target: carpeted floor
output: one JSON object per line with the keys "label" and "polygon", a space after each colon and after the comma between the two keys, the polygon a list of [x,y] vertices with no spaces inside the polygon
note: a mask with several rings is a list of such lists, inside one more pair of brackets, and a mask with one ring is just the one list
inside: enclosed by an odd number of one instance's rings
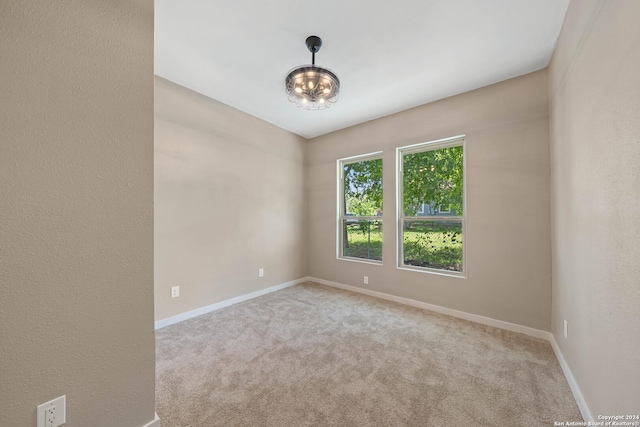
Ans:
{"label": "carpeted floor", "polygon": [[164,427],[265,426],[552,426],[554,421],[582,421],[578,408],[549,343],[522,335],[362,295],[310,283],[305,283],[195,318],[157,331],[157,365],[156,408]]}

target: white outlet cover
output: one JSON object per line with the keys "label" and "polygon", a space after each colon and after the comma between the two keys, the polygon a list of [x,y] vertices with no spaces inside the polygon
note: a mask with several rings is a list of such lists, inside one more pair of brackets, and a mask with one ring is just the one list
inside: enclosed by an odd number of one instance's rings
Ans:
{"label": "white outlet cover", "polygon": [[368,276],[364,276],[364,280],[363,282],[364,284],[368,284],[369,283],[369,279]]}
{"label": "white outlet cover", "polygon": [[265,269],[261,268],[259,270],[259,277],[263,277],[264,275],[264,270]]}
{"label": "white outlet cover", "polygon": [[[37,406],[37,427],[57,427],[64,424],[66,421],[66,394],[50,401]],[[47,423],[47,412],[52,409],[55,413],[55,421],[52,423]]]}
{"label": "white outlet cover", "polygon": [[568,338],[568,324],[567,320],[564,320],[564,337],[567,338]]}
{"label": "white outlet cover", "polygon": [[174,286],[172,287],[171,288],[171,298],[175,298],[180,296],[180,287],[178,286]]}

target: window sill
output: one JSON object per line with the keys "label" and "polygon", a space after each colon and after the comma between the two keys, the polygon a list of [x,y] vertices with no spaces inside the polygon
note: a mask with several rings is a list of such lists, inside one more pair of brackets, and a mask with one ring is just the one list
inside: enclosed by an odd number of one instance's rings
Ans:
{"label": "window sill", "polygon": [[449,272],[442,270],[406,266],[402,265],[403,266],[397,266],[397,269],[402,270],[431,274],[449,277],[457,278],[466,280],[467,276],[465,272]]}
{"label": "window sill", "polygon": [[382,261],[380,261],[365,259],[346,257],[336,257],[337,260],[354,262],[358,263],[371,264],[369,265],[383,266]]}

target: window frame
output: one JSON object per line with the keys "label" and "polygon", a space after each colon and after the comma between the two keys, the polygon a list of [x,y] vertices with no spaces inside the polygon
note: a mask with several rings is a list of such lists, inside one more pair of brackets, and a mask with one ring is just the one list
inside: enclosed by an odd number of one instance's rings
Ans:
{"label": "window frame", "polygon": [[[451,205],[448,205],[447,210],[438,209],[438,213],[442,214],[447,213],[451,213]],[[464,146],[463,148],[463,157],[464,155]],[[464,170],[463,172],[463,181],[464,179]],[[464,209],[464,204],[463,206],[463,211]],[[463,189],[464,192],[464,187]],[[464,182],[463,185],[464,186]],[[464,162],[464,159],[463,160]]]}
{"label": "window frame", "polygon": [[[466,256],[467,252],[466,248],[468,243],[466,230],[467,200],[466,194],[467,190],[466,143],[466,134],[409,145],[396,148],[396,269],[407,270],[438,275],[460,278],[466,278],[468,271]],[[462,214],[455,216],[405,216],[403,203],[404,199],[403,194],[403,155],[437,150],[457,146],[462,146],[463,164]],[[403,223],[410,220],[443,222],[454,220],[461,221],[462,229],[462,271],[459,272],[404,264],[404,244]]]}
{"label": "window frame", "polygon": [[[343,255],[343,239],[344,231],[343,226],[346,219],[356,220],[379,221],[383,225],[383,216],[373,215],[375,216],[348,216],[345,214],[346,210],[344,206],[345,199],[344,196],[344,178],[343,174],[344,166],[348,164],[371,160],[381,160],[383,171],[383,183],[384,181],[384,160],[382,151],[378,151],[365,154],[338,159],[336,162],[337,168],[337,204],[336,239],[336,259],[340,260],[370,264],[377,265],[382,265],[383,261],[364,258],[351,257]],[[384,249],[384,228],[382,246]],[[384,199],[384,183],[383,185],[383,201]]]}

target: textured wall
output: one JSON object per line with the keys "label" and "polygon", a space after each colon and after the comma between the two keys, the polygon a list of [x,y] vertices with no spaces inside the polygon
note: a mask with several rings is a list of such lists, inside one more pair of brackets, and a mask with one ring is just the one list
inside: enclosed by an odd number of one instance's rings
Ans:
{"label": "textured wall", "polygon": [[0,425],[8,427],[35,427],[37,405],[60,395],[67,395],[67,427],[139,427],[154,418],[153,247],[153,1],[68,1],[5,0],[0,3],[0,341]]}
{"label": "textured wall", "polygon": [[[157,77],[156,81],[155,144],[155,296],[157,320],[306,276],[305,201],[303,189],[306,140],[238,110]],[[170,286],[181,285],[181,297],[170,299]],[[265,277],[258,278],[258,268],[265,268]]]}
{"label": "textured wall", "polygon": [[[370,289],[544,330],[550,330],[551,285],[549,195],[549,142],[546,69],[494,85],[409,110],[313,139],[309,144],[307,178],[309,229],[309,271],[311,276],[362,287],[363,275],[369,276]],[[466,225],[467,279],[397,269],[395,249],[395,147],[453,136],[466,133],[467,220]],[[383,266],[336,260],[336,159],[383,150],[384,207]]]}
{"label": "textured wall", "polygon": [[[553,332],[593,415],[636,414],[640,412],[640,120],[640,2],[633,0],[613,0],[609,1],[575,0],[571,3],[549,71],[552,184],[553,252]],[[563,322],[566,318],[569,325],[568,340],[563,337]]]}

